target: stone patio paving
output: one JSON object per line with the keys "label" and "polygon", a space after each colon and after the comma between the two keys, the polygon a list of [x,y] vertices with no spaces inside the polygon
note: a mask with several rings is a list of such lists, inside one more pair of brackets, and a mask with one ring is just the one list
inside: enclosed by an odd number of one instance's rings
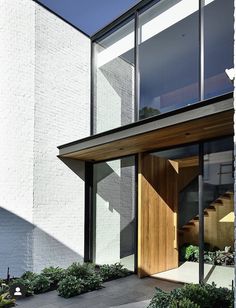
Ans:
{"label": "stone patio paving", "polygon": [[88,308],[92,307],[97,308],[113,308],[117,307],[124,308],[143,308],[147,306],[155,291],[155,287],[158,287],[166,291],[170,291],[175,288],[183,286],[182,284],[161,280],[154,278],[149,278],[139,279],[135,274],[128,277],[104,283],[105,288],[68,299],[63,298],[58,296],[56,291],[46,293],[27,298],[17,301],[17,307],[22,308],[60,308],[64,307],[73,308]]}

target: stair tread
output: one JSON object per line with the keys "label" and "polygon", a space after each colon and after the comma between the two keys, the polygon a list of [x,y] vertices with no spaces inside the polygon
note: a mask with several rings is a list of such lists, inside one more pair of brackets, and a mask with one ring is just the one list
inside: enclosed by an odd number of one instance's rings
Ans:
{"label": "stair tread", "polygon": [[190,226],[194,225],[194,222],[189,221],[189,222],[184,225],[186,225]]}
{"label": "stair tread", "polygon": [[223,205],[223,201],[220,199],[216,199],[212,204],[212,205],[215,204],[219,205]]}
{"label": "stair tread", "polygon": [[216,211],[215,207],[212,205],[210,206],[205,210],[210,211]]}
{"label": "stair tread", "polygon": [[230,200],[231,199],[231,195],[229,194],[223,194],[223,195],[219,197],[222,199]]}

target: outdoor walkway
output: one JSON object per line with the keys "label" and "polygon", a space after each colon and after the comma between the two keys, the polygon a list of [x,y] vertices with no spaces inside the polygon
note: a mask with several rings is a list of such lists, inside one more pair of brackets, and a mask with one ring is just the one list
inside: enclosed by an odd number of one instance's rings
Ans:
{"label": "outdoor walkway", "polygon": [[158,287],[164,290],[169,291],[183,285],[152,278],[139,279],[136,275],[133,275],[128,277],[104,283],[105,288],[68,299],[63,298],[58,296],[56,291],[46,293],[17,301],[18,307],[21,308],[60,308],[64,307],[73,308],[88,308],[92,307],[97,308],[113,308],[117,307],[124,308],[142,308],[147,307],[148,304],[155,291],[155,287]]}

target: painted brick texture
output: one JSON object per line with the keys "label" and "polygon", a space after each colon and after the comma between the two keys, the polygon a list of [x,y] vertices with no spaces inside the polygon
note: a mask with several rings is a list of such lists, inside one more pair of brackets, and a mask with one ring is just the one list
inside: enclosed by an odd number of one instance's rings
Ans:
{"label": "painted brick texture", "polygon": [[0,146],[2,154],[0,162],[0,266],[0,276],[6,276],[7,268],[9,265],[12,274],[18,275],[26,268],[31,270],[33,265],[32,254],[32,232],[33,228],[32,224],[33,216],[32,208],[33,202],[33,174],[34,156],[33,151],[34,129],[34,105],[35,95],[34,91],[35,49],[35,4],[31,1],[14,1],[0,0],[0,100],[0,127],[1,133]]}
{"label": "painted brick texture", "polygon": [[0,40],[1,44],[0,53],[0,99],[1,103],[0,124],[2,135],[0,142],[2,151],[0,185],[0,244],[1,248],[0,257],[0,276],[5,275],[7,266],[10,266],[11,274],[17,276],[26,270],[40,271],[43,267],[51,265],[60,266],[66,266],[76,260],[83,260],[84,200],[84,165],[79,162],[68,161],[66,164],[57,157],[58,151],[56,146],[90,135],[90,39],[32,1],[28,0],[0,0]]}
{"label": "painted brick texture", "polygon": [[36,31],[35,110],[34,165],[34,206],[33,211],[34,223],[37,227],[34,231],[34,270],[38,271],[44,266],[56,264],[60,266],[66,266],[74,261],[82,260],[84,245],[83,241],[84,219],[84,188],[83,173],[80,177],[67,167],[63,162],[56,158],[58,151],[57,146],[89,135],[90,131],[90,40],[82,34],[65,23],[38,5],[36,11]]}

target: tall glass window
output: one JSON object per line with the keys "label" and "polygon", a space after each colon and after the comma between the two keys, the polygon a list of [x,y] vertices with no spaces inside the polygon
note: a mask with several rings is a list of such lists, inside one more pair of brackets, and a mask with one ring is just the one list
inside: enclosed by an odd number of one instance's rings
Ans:
{"label": "tall glass window", "polygon": [[199,88],[198,84],[199,76],[199,21],[198,13],[199,5],[199,0],[181,0],[167,0],[159,2],[139,15],[140,34],[139,55],[140,87],[140,104],[139,117],[141,119],[167,112],[193,103],[199,101]]}
{"label": "tall glass window", "polygon": [[215,282],[218,286],[225,287],[230,289],[232,286],[232,282],[234,279],[234,192],[233,163],[233,138],[232,137],[214,141],[208,142],[204,144],[204,206],[204,260],[205,266],[204,270],[205,278],[205,282],[210,283]]}
{"label": "tall glass window", "polygon": [[230,69],[234,67],[233,61],[234,37],[234,18],[233,14],[234,10],[234,0],[209,0],[205,1],[204,16],[204,42],[205,46],[204,53],[205,79],[205,99],[224,94],[233,90],[233,85],[225,72],[226,69]]}
{"label": "tall glass window", "polygon": [[94,165],[94,197],[93,195],[94,220],[95,224],[94,229],[94,261],[97,264],[111,264],[117,262],[119,262],[130,270],[134,271],[135,239],[135,159],[133,156],[107,162],[98,163]]}
{"label": "tall glass window", "polygon": [[[202,99],[200,95],[200,47],[199,42],[200,29],[204,29],[202,42],[204,46],[202,54],[204,79],[202,86],[204,87],[204,100],[225,94],[233,91],[233,84],[225,71],[233,68],[234,24],[233,14],[234,10],[234,0],[205,0],[204,3],[202,24],[199,23],[199,0],[164,0],[156,1],[140,10],[136,16],[137,24],[133,16],[113,29],[93,43],[93,114],[94,134],[131,123],[135,120],[137,110],[139,120],[169,112],[198,102]],[[135,46],[135,32],[137,36]]]}
{"label": "tall glass window", "polygon": [[94,98],[94,133],[97,133],[128,124],[134,121],[134,39],[134,19],[130,20],[97,41],[93,44],[94,52]]}

